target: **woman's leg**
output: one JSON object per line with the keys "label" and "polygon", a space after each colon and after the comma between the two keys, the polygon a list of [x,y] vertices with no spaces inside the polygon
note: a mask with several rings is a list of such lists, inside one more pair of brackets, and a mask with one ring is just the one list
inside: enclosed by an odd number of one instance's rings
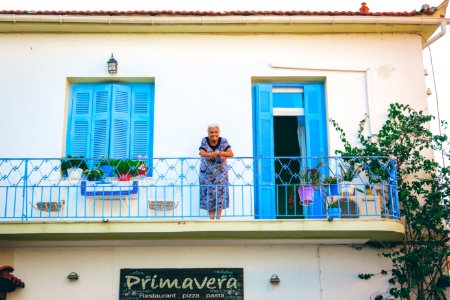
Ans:
{"label": "woman's leg", "polygon": [[222,212],[222,208],[220,208],[217,210],[217,214],[216,219],[220,219]]}
{"label": "woman's leg", "polygon": [[211,210],[207,211],[209,212],[210,219],[214,219],[215,215],[215,210]]}

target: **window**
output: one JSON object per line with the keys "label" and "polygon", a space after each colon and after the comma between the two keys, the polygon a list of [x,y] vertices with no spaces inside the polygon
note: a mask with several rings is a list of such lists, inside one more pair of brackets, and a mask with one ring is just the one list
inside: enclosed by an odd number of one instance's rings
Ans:
{"label": "window", "polygon": [[146,155],[151,159],[153,152],[153,84],[72,84],[69,102],[68,127],[66,149],[67,155],[78,156],[89,158],[109,157],[118,159],[129,158],[135,158],[139,155]]}

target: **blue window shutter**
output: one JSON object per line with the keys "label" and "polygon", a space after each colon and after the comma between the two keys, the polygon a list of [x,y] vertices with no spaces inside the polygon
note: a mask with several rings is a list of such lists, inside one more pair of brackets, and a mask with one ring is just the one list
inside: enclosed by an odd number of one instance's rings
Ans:
{"label": "blue window shutter", "polygon": [[133,85],[132,89],[132,93],[131,136],[131,155],[134,159],[139,155],[146,155],[151,157],[151,148],[153,120],[153,112],[152,89],[150,85]]}
{"label": "blue window shutter", "polygon": [[69,122],[69,131],[67,137],[67,155],[88,157],[90,149],[89,143],[91,128],[92,99],[93,95],[93,85],[89,84],[77,84],[72,86],[71,107],[69,114],[70,117]]}
{"label": "blue window shutter", "polygon": [[122,159],[130,157],[130,120],[131,98],[131,86],[112,84],[111,121],[110,152],[110,157],[118,159]]}
{"label": "blue window shutter", "polygon": [[92,117],[91,151],[89,157],[95,158],[106,157],[108,156],[109,140],[110,135],[111,93],[111,85],[107,84],[103,84],[99,85],[94,85],[94,91]]}
{"label": "blue window shutter", "polygon": [[148,157],[146,165],[149,167],[149,171],[148,175],[151,176],[152,172],[152,163],[153,149],[152,145],[153,141],[153,110],[154,106],[153,101],[153,85],[147,84],[134,84],[132,88],[131,117],[131,155],[134,159],[140,155]]}
{"label": "blue window shutter", "polygon": [[[304,86],[305,104],[305,121],[306,143],[306,153],[308,157],[315,157],[307,159],[307,165],[310,167],[316,167],[319,162],[324,162],[322,157],[328,156],[327,139],[325,102],[324,97],[323,86],[320,84],[313,84]],[[321,218],[325,217],[325,211],[323,194],[316,191],[314,197],[314,203],[306,208],[304,211],[305,216],[311,218]]]}
{"label": "blue window shutter", "polygon": [[322,85],[315,84],[313,85],[307,85],[304,87],[305,103],[305,125],[307,149],[307,156],[328,156],[327,141],[326,119],[325,108],[325,104]]}
{"label": "blue window shutter", "polygon": [[258,185],[257,194],[256,213],[258,218],[266,218],[268,219],[276,217],[275,192],[274,184],[275,184],[274,174],[275,170],[273,157],[274,155],[273,117],[273,107],[272,84],[257,84],[255,88],[255,132],[257,144],[256,147],[256,155],[258,160],[257,168],[258,172],[256,181]]}

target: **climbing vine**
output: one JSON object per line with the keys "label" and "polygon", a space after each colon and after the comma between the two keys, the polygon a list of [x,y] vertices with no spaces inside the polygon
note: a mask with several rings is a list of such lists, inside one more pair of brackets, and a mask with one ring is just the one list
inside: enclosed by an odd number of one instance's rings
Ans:
{"label": "climbing vine", "polygon": [[[391,259],[389,298],[379,295],[374,299],[411,299],[428,300],[445,299],[445,288],[450,285],[450,278],[448,274],[448,268],[450,249],[450,233],[449,229],[450,221],[450,167],[440,166],[432,157],[432,151],[443,151],[443,146],[448,144],[448,137],[444,135],[434,135],[429,128],[430,122],[434,117],[415,110],[408,105],[393,103],[388,110],[388,118],[376,136],[367,136],[365,132],[366,118],[360,122],[357,134],[359,145],[354,146],[349,141],[344,131],[334,119],[330,120],[335,129],[339,132],[343,146],[343,150],[337,150],[336,154],[344,156],[388,156],[396,159],[397,165],[398,192],[402,219],[405,225],[405,237],[401,242],[386,244],[380,244],[383,256]],[[361,279],[369,279],[375,274],[358,274]],[[446,158],[450,157],[450,153],[443,153]],[[379,274],[388,274],[383,269]],[[442,126],[446,127],[446,123],[442,121]]]}

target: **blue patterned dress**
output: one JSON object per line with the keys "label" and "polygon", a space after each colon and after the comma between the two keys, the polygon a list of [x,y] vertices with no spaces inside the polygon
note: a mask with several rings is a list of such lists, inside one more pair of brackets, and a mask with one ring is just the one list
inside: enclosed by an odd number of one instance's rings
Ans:
{"label": "blue patterned dress", "polygon": [[[199,178],[200,186],[200,208],[211,211],[212,210],[224,209],[229,207],[228,172],[227,162],[222,162],[220,158],[213,160],[207,158],[203,158],[200,165],[200,174]],[[204,137],[199,148],[209,153],[213,152],[217,150],[224,152],[231,147],[225,138],[219,137],[216,147],[211,145],[208,137]]]}

